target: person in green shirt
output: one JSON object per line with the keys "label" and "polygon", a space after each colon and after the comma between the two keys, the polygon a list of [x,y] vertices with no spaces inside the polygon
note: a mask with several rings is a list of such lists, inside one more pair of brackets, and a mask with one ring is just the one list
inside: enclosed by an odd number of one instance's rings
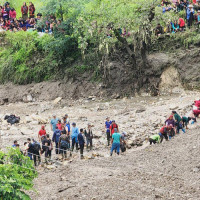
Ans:
{"label": "person in green shirt", "polygon": [[187,130],[188,128],[187,126],[188,124],[191,119],[190,117],[184,117],[186,116],[182,117],[183,127],[186,127]]}
{"label": "person in green shirt", "polygon": [[114,132],[112,136],[111,145],[112,143],[111,149],[110,156],[112,156],[114,150],[116,150],[118,155],[119,155],[120,149],[121,138],[121,134],[119,132],[118,134],[118,129],[116,128],[114,128]]}
{"label": "person in green shirt", "polygon": [[185,133],[185,131],[182,127],[182,119],[179,114],[175,111],[172,111],[172,114],[175,120],[176,133],[180,133],[179,132],[181,128],[184,133]]}
{"label": "person in green shirt", "polygon": [[152,142],[153,144],[160,143],[160,135],[156,134],[151,136],[150,135],[149,141],[151,146]]}

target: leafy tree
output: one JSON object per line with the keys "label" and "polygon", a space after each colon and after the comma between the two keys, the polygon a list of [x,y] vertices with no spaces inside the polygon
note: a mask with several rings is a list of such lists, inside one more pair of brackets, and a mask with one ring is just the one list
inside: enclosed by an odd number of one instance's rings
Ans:
{"label": "leafy tree", "polygon": [[3,199],[10,200],[28,200],[31,198],[24,192],[33,188],[33,179],[37,177],[37,173],[34,168],[33,166],[33,162],[27,157],[23,156],[19,149],[10,148],[7,154],[1,151],[0,152],[0,199],[5,200]]}

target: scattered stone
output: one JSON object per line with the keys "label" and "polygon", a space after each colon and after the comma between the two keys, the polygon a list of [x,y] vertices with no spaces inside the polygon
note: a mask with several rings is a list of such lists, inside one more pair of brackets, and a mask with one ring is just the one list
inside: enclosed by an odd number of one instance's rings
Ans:
{"label": "scattered stone", "polygon": [[137,108],[136,113],[141,113],[145,111],[146,111],[146,109],[142,107],[138,109]]}
{"label": "scattered stone", "polygon": [[61,102],[62,98],[63,97],[60,97],[56,98],[53,102],[53,104],[57,104]]}

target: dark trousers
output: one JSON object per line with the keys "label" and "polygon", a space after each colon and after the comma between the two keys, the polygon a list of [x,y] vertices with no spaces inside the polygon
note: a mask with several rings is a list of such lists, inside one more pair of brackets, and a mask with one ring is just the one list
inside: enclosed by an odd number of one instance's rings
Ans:
{"label": "dark trousers", "polygon": [[34,152],[33,157],[35,166],[37,166],[37,158],[39,163],[41,162],[40,153],[38,152]]}
{"label": "dark trousers", "polygon": [[167,141],[168,140],[168,136],[167,133],[163,133],[161,136],[161,140],[160,143],[162,143],[164,137]]}
{"label": "dark trousers", "polygon": [[169,133],[169,136],[172,137],[173,137],[175,136],[175,132],[173,127]]}
{"label": "dark trousers", "polygon": [[107,136],[108,146],[110,145],[110,140],[111,136],[110,138],[110,132],[107,132]]}
{"label": "dark trousers", "polygon": [[177,134],[178,132],[179,134],[180,129],[182,129],[182,125],[179,121],[179,124],[177,121],[175,125],[176,125]]}
{"label": "dark trousers", "polygon": [[77,143],[75,138],[73,138],[72,141],[72,152],[74,149],[75,143],[76,145],[76,150],[78,150],[78,143]]}
{"label": "dark trousers", "polygon": [[59,148],[59,143],[56,143],[56,149],[55,150],[56,154],[59,154],[60,153]]}
{"label": "dark trousers", "polygon": [[45,151],[45,158],[49,158],[47,157],[51,158],[51,150],[48,149],[50,148],[46,148]]}
{"label": "dark trousers", "polygon": [[156,144],[156,140],[154,140],[151,138],[149,138],[150,145],[151,145],[153,144],[151,143]]}
{"label": "dark trousers", "polygon": [[80,144],[80,155],[83,156],[84,144]]}
{"label": "dark trousers", "polygon": [[60,150],[60,154],[63,154],[61,155],[66,154],[67,150],[67,147],[62,147],[61,145]]}
{"label": "dark trousers", "polygon": [[92,138],[87,138],[87,148],[88,150],[90,144],[90,150],[92,150],[92,145],[93,147],[92,142]]}

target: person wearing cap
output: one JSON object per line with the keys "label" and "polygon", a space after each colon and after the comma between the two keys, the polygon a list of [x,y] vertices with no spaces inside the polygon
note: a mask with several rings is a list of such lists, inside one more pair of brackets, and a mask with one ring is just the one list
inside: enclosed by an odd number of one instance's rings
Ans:
{"label": "person wearing cap", "polygon": [[77,126],[76,128],[76,123],[73,122],[72,125],[72,132],[71,136],[72,142],[72,152],[74,149],[75,144],[76,146],[76,151],[78,151],[78,138],[79,130]]}
{"label": "person wearing cap", "polygon": [[113,132],[111,142],[112,146],[111,149],[110,156],[112,156],[114,150],[116,150],[118,155],[119,155],[120,151],[121,136],[121,135],[122,134],[118,133],[118,129],[116,128],[114,128],[114,134]]}
{"label": "person wearing cap", "polygon": [[110,127],[110,137],[111,135],[111,138],[114,133],[114,129],[116,128],[119,133],[119,131],[118,126],[115,121],[116,120],[112,120],[112,123]]}
{"label": "person wearing cap", "polygon": [[87,130],[86,128],[84,132],[86,139],[87,150],[89,150],[89,144],[90,146],[90,150],[92,150],[93,144],[92,139],[93,141],[93,136],[92,127],[90,123],[89,122],[88,126]]}
{"label": "person wearing cap", "polygon": [[157,134],[150,136],[149,140],[151,146],[153,142],[153,144],[160,143],[160,135],[158,134]]}
{"label": "person wearing cap", "polygon": [[187,15],[187,19],[188,27],[190,28],[192,26],[194,18],[194,11],[193,6],[194,5],[190,4],[187,9],[186,11]]}
{"label": "person wearing cap", "polygon": [[111,134],[110,133],[110,127],[112,123],[112,120],[111,122],[109,117],[107,117],[106,120],[105,125],[107,138],[108,146],[110,145]]}
{"label": "person wearing cap", "polygon": [[41,137],[44,136],[46,136],[46,132],[45,127],[43,124],[39,132],[38,133],[38,137],[39,141],[41,141]]}
{"label": "person wearing cap", "polygon": [[54,133],[56,129],[56,125],[58,122],[58,117],[57,119],[55,113],[53,116],[53,119],[51,119],[50,125],[51,127],[51,129]]}

